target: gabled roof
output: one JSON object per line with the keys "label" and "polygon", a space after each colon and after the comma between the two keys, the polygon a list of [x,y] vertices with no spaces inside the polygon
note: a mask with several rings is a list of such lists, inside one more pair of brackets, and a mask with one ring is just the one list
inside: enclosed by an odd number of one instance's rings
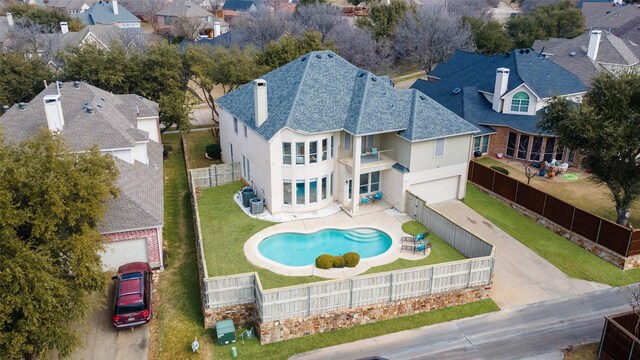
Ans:
{"label": "gabled roof", "polygon": [[115,25],[87,25],[78,32],[69,32],[65,34],[58,33],[50,34],[51,37],[59,37],[58,46],[61,51],[67,47],[75,47],[80,46],[85,39],[91,34],[94,38],[108,48],[115,42],[122,44],[126,46],[129,44],[123,44],[123,40],[126,38],[125,33],[129,36],[133,36],[142,38],[143,34],[140,28],[122,29]]}
{"label": "gabled roof", "polygon": [[492,94],[494,90],[496,69],[501,67],[510,69],[510,73],[507,92],[512,90],[524,83],[542,98],[548,98],[554,96],[578,93],[586,91],[585,85],[573,74],[556,64],[546,59],[536,52],[526,49],[520,50],[516,49],[504,54],[495,55],[491,56],[464,51],[458,51],[445,63],[439,64],[429,75],[446,81],[451,87],[450,92],[454,89],[474,85],[481,91]]}
{"label": "gabled roof", "polygon": [[518,130],[530,133],[540,133],[537,124],[541,116],[541,110],[535,115],[522,115],[493,112],[492,104],[483,93],[493,94],[494,90],[496,69],[502,67],[510,69],[507,93],[524,84],[525,84],[540,97],[547,98],[557,95],[579,94],[588,90],[577,76],[533,51],[525,52],[515,50],[505,54],[491,56],[459,51],[452,56],[447,63],[440,64],[429,75],[441,79],[433,82],[419,79],[410,87],[420,91],[479,128],[483,134],[496,132],[490,125],[508,126]]}
{"label": "gabled roof", "polygon": [[218,99],[217,103],[268,140],[283,128],[305,133],[318,133],[343,130],[355,135],[363,135],[387,132],[395,132],[410,141],[416,141],[476,132],[476,128],[431,99],[415,90],[398,90],[392,87],[389,82],[351,64],[331,51],[317,51],[305,55],[261,77],[267,81],[268,119],[257,129],[255,125],[254,112],[253,81]]}
{"label": "gabled roof", "polygon": [[[136,95],[116,95],[81,82],[79,89],[72,83],[65,83],[60,90],[64,124],[61,134],[72,151],[86,151],[96,144],[103,150],[133,148],[137,142],[146,142],[149,159],[148,166],[137,161],[132,164],[115,158],[120,173],[117,184],[121,191],[119,198],[108,200],[108,208],[105,217],[99,226],[102,233],[109,233],[162,226],[163,221],[162,164],[162,145],[150,140],[148,133],[136,127],[138,117],[158,116],[158,104]],[[5,138],[14,141],[20,141],[35,135],[39,128],[47,126],[43,102],[44,96],[57,93],[55,84],[51,84],[39,94],[22,111],[16,104],[0,118],[0,127],[4,130]],[[94,107],[94,114],[88,113],[83,109],[87,103]]]}
{"label": "gabled roof", "polygon": [[142,20],[139,19],[125,8],[118,3],[118,14],[114,14],[113,9],[113,4],[108,1],[102,0],[95,3],[83,13],[70,14],[79,19],[84,23],[88,25],[103,24],[113,24],[122,23],[139,22]]}
{"label": "gabled roof", "polygon": [[582,7],[582,12],[585,19],[585,27],[590,28],[606,29],[606,30],[618,28],[640,17],[640,8],[634,5],[621,5],[610,2],[606,3],[594,2],[585,2]]}
{"label": "gabled roof", "polygon": [[252,0],[226,0],[223,6],[223,10],[225,10],[246,11],[250,9],[252,5],[256,7],[260,4],[256,1]]}
{"label": "gabled roof", "polygon": [[208,11],[201,7],[197,5],[191,0],[175,0],[159,11],[158,11],[157,15],[164,16],[187,17],[192,18],[202,18],[213,15]]}
{"label": "gabled roof", "polygon": [[599,72],[598,63],[629,65],[633,65],[638,63],[638,58],[624,41],[612,34],[604,32],[602,34],[598,52],[595,61],[586,56],[590,37],[588,32],[573,39],[555,38],[551,38],[548,40],[536,40],[532,47],[538,52],[543,51],[551,61],[563,67],[578,76],[585,84],[589,85],[591,81]]}
{"label": "gabled roof", "polygon": [[236,45],[242,47],[249,43],[236,31],[231,30],[218,36],[213,38],[202,38],[195,41],[186,39],[180,42],[179,47],[180,51],[186,51],[187,46],[191,45],[206,46],[217,46],[230,47]]}
{"label": "gabled roof", "polygon": [[94,2],[90,0],[48,0],[47,6],[54,8],[63,9],[66,11],[72,10],[76,11],[80,11],[85,3],[88,7]]}

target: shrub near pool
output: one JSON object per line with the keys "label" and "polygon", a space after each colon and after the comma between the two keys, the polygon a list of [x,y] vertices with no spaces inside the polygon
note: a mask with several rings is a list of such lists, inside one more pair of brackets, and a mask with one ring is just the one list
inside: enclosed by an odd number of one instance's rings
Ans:
{"label": "shrub near pool", "polygon": [[321,269],[329,269],[333,267],[334,265],[334,257],[331,255],[327,254],[323,254],[317,257],[315,262],[316,266],[317,267]]}
{"label": "shrub near pool", "polygon": [[345,266],[348,267],[352,268],[357,266],[359,262],[360,258],[359,254],[354,252],[348,252],[343,255],[344,261]]}
{"label": "shrub near pool", "polygon": [[340,256],[334,256],[333,259],[333,267],[336,268],[342,268],[345,266],[345,262],[343,256],[339,255]]}

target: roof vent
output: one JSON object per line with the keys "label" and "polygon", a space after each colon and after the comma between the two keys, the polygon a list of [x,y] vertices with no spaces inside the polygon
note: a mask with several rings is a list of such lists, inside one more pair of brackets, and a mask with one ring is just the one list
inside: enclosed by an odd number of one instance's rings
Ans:
{"label": "roof vent", "polygon": [[94,109],[93,106],[89,105],[87,105],[86,104],[85,109],[88,114],[92,114],[94,113]]}
{"label": "roof vent", "polygon": [[305,62],[307,59],[307,57],[302,57],[301,60],[301,62]]}
{"label": "roof vent", "polygon": [[426,100],[426,96],[421,94],[420,96],[419,94],[419,98],[422,100]]}
{"label": "roof vent", "polygon": [[74,81],[74,87],[76,88],[80,88],[80,81]]}
{"label": "roof vent", "polygon": [[530,49],[528,47],[525,51],[527,54],[530,53]]}
{"label": "roof vent", "polygon": [[62,89],[64,85],[64,82],[58,81],[57,80],[58,88]]}
{"label": "roof vent", "polygon": [[366,74],[367,73],[363,72],[359,74],[360,79],[361,78],[366,76]]}
{"label": "roof vent", "polygon": [[99,108],[100,108],[104,107],[100,104],[95,105]]}
{"label": "roof vent", "polygon": [[520,49],[519,52],[520,54],[524,54],[524,49]]}
{"label": "roof vent", "polygon": [[322,56],[319,52],[317,55],[316,53],[316,57],[319,59],[323,57]]}
{"label": "roof vent", "polygon": [[100,99],[101,101],[105,101],[105,98],[104,97],[100,97]]}
{"label": "roof vent", "polygon": [[11,108],[7,105],[6,105],[2,106],[3,113],[4,111],[5,113]]}
{"label": "roof vent", "polygon": [[454,94],[456,94],[460,93],[461,89],[462,88],[456,87],[453,91]]}
{"label": "roof vent", "polygon": [[568,54],[573,57],[574,56],[576,56],[576,52],[574,51],[572,51]]}
{"label": "roof vent", "polygon": [[377,82],[377,79],[374,75],[373,77],[372,75],[371,80],[375,82],[376,80]]}
{"label": "roof vent", "polygon": [[327,56],[330,58],[333,58],[335,56],[331,53],[330,52]]}
{"label": "roof vent", "polygon": [[510,57],[511,53],[512,52],[507,52],[506,54],[505,52],[505,57]]}
{"label": "roof vent", "polygon": [[27,104],[23,102],[20,102],[18,105],[20,110],[25,110],[26,108],[26,106]]}

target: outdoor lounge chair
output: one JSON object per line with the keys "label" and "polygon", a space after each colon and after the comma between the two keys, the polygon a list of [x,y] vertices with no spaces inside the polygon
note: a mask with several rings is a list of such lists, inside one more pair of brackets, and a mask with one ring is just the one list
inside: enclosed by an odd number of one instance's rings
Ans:
{"label": "outdoor lounge chair", "polygon": [[421,252],[426,255],[426,250],[430,248],[431,246],[430,242],[419,242],[421,243],[413,244],[402,244],[401,247],[401,252],[405,250],[407,250],[411,251],[415,254],[417,252]]}
{"label": "outdoor lounge chair", "polygon": [[363,205],[367,205],[371,203],[369,199],[370,198],[365,197],[363,197],[361,198],[361,202]]}
{"label": "outdoor lounge chair", "polygon": [[412,243],[418,243],[422,241],[427,238],[428,235],[429,237],[429,232],[424,232],[426,233],[420,233],[412,237],[402,237],[401,239],[401,243],[409,242]]}
{"label": "outdoor lounge chair", "polygon": [[376,194],[375,192],[374,199],[377,200],[375,201],[382,200],[383,196],[383,193],[381,192],[377,192]]}

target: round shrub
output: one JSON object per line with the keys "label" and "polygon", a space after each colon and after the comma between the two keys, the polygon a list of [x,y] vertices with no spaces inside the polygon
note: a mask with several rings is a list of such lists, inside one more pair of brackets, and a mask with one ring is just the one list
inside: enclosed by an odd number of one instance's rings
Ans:
{"label": "round shrub", "polygon": [[166,144],[163,144],[163,158],[166,159],[168,158],[169,154],[173,151],[173,147],[172,144],[168,143],[164,143]]}
{"label": "round shrub", "polygon": [[321,255],[320,255],[316,258],[315,263],[316,267],[320,268],[321,269],[328,269],[332,268],[334,263],[334,259],[332,255],[327,254],[323,254]]}
{"label": "round shrub", "polygon": [[509,175],[509,170],[506,169],[502,167],[493,165],[491,168],[497,171],[506,175]]}
{"label": "round shrub", "polygon": [[343,268],[345,265],[345,261],[343,257],[344,256],[334,256],[333,259],[333,267],[336,268]]}
{"label": "round shrub", "polygon": [[359,262],[360,258],[359,254],[354,252],[348,252],[343,255],[345,266],[348,267],[352,268],[357,266]]}
{"label": "round shrub", "polygon": [[208,158],[215,160],[221,160],[221,146],[218,144],[211,144],[206,147],[206,154]]}

